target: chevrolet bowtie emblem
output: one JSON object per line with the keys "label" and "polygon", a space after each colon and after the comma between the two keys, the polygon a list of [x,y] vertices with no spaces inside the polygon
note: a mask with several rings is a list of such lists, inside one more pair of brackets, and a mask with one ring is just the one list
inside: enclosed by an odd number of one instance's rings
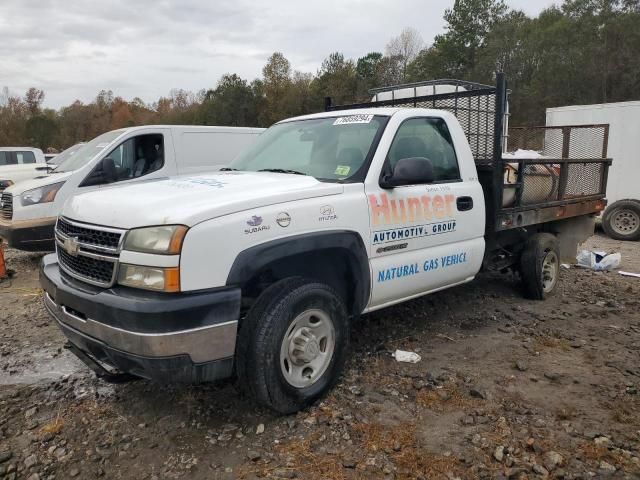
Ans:
{"label": "chevrolet bowtie emblem", "polygon": [[78,241],[79,240],[75,237],[67,237],[64,241],[64,250],[70,255],[74,257],[78,255],[80,247]]}

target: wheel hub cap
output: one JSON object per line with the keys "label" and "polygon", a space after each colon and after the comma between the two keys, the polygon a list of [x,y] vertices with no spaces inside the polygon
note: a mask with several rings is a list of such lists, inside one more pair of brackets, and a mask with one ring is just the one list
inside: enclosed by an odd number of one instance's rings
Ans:
{"label": "wheel hub cap", "polygon": [[640,219],[636,213],[631,210],[624,209],[617,212],[616,213],[613,219],[612,226],[615,231],[620,234],[630,234],[636,231],[640,226]]}
{"label": "wheel hub cap", "polygon": [[557,281],[557,277],[559,265],[558,258],[554,251],[548,251],[543,261],[542,270],[542,282],[543,290],[546,292],[553,290]]}
{"label": "wheel hub cap", "polygon": [[329,366],[333,357],[335,346],[335,331],[332,319],[326,312],[318,309],[310,309],[299,314],[290,324],[288,329],[283,338],[280,351],[280,366],[283,377],[291,385],[297,388],[304,388],[312,385],[321,378]]}
{"label": "wheel hub cap", "polygon": [[320,354],[320,346],[317,337],[313,334],[309,328],[304,327],[295,332],[291,342],[290,341],[291,352],[290,352],[292,359],[297,366],[304,363],[309,363],[315,359]]}

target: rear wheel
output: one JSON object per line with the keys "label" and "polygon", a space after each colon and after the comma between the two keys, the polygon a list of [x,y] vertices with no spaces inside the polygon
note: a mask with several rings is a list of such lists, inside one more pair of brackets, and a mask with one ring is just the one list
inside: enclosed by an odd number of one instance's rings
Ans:
{"label": "rear wheel", "polygon": [[602,223],[603,228],[609,237],[619,240],[636,240],[640,239],[640,201],[629,199],[615,202],[607,208],[603,216]]}
{"label": "rear wheel", "polygon": [[560,257],[557,239],[554,235],[546,233],[538,233],[529,238],[521,257],[520,268],[525,294],[528,298],[542,300],[554,293],[559,279],[560,267]]}
{"label": "rear wheel", "polygon": [[348,316],[342,300],[329,286],[300,278],[289,278],[276,283],[264,291],[244,319],[239,332],[237,359],[238,376],[242,387],[260,404],[284,414],[293,413],[307,406],[326,393],[336,382],[342,370],[347,350],[349,330]]}

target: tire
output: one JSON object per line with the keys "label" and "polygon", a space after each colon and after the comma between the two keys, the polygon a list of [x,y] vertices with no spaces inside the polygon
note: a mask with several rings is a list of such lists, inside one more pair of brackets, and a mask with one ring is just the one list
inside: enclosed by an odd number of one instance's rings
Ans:
{"label": "tire", "polygon": [[546,233],[539,233],[532,236],[528,239],[520,260],[520,268],[524,289],[525,296],[531,299],[542,300],[550,296],[554,293],[558,283],[560,270],[560,257],[557,239],[554,235]]}
{"label": "tire", "polygon": [[343,369],[349,343],[349,319],[343,302],[330,286],[296,277],[282,280],[267,288],[259,297],[242,322],[239,333],[237,352],[237,373],[241,388],[257,403],[282,414],[294,413],[306,407],[322,396],[335,385]]}
{"label": "tire", "polygon": [[618,200],[608,207],[603,215],[602,226],[608,236],[616,240],[633,241],[640,239],[640,201],[631,199]]}

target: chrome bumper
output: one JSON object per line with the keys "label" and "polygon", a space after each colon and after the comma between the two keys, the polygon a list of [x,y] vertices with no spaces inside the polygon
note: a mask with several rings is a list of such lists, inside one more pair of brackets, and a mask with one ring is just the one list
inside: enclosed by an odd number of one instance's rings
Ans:
{"label": "chrome bumper", "polygon": [[235,349],[237,329],[237,320],[187,330],[175,331],[164,333],[148,333],[132,332],[104,324],[88,318],[82,318],[69,311],[65,306],[57,305],[46,291],[44,297],[44,303],[47,309],[60,325],[64,332],[64,327],[68,327],[82,334],[97,340],[113,349],[147,358],[159,357],[163,358],[184,355],[188,355],[194,364],[205,363],[233,357]]}

